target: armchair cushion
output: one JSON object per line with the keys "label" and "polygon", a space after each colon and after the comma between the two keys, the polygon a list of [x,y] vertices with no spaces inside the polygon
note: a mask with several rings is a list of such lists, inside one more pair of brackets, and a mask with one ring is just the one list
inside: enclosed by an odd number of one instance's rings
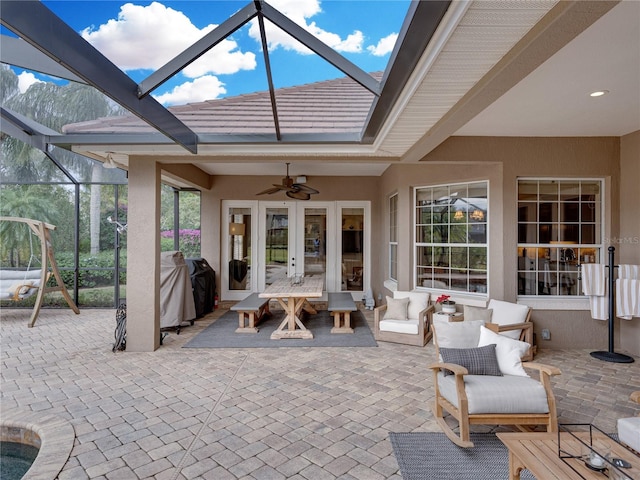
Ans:
{"label": "armchair cushion", "polygon": [[[492,344],[487,346],[466,349],[460,348],[440,348],[440,352],[443,362],[456,364],[465,367],[470,375],[485,375],[502,376],[496,357],[496,345]],[[450,370],[444,369],[444,375],[446,376],[451,374]]]}
{"label": "armchair cushion", "polygon": [[[464,387],[468,401],[468,414],[512,414],[549,413],[549,406],[546,391],[543,385],[534,378],[510,375],[498,376],[474,375],[464,375]],[[438,375],[438,385],[440,393],[443,397],[454,405],[458,405],[456,385],[454,376],[445,376],[441,371]]]}
{"label": "armchair cushion", "polygon": [[[522,305],[514,303],[491,299],[488,304],[488,308],[493,310],[491,322],[500,325],[506,325],[517,324],[526,322],[529,312],[529,307],[526,305]],[[519,329],[502,333],[504,335],[514,339],[518,339],[522,331]]]}
{"label": "armchair cushion", "polygon": [[530,345],[527,343],[512,339],[501,334],[495,333],[481,325],[478,346],[483,346],[492,344],[496,344],[496,355],[500,370],[503,375],[528,376],[522,365],[521,358],[529,351]]}
{"label": "armchair cushion", "polygon": [[379,322],[379,330],[388,332],[408,334],[417,335],[419,330],[419,320],[414,320],[408,319],[404,320],[388,319],[384,319]]}
{"label": "armchair cushion", "polygon": [[409,298],[409,303],[407,309],[407,317],[413,320],[417,320],[421,311],[426,309],[429,305],[430,294],[426,292],[393,291],[393,295],[394,299],[400,299]]}
{"label": "armchair cushion", "polygon": [[409,298],[395,299],[388,296],[386,298],[386,304],[387,308],[384,316],[384,320],[398,320],[402,321],[407,320],[408,316],[408,312]]}
{"label": "armchair cushion", "polygon": [[438,348],[472,348],[477,347],[480,336],[480,328],[485,322],[481,320],[458,322],[449,322],[446,320],[434,319],[433,322]]}
{"label": "armchair cushion", "polygon": [[472,306],[468,305],[464,305],[463,315],[465,320],[482,320],[486,323],[491,322],[492,318],[493,309]]}

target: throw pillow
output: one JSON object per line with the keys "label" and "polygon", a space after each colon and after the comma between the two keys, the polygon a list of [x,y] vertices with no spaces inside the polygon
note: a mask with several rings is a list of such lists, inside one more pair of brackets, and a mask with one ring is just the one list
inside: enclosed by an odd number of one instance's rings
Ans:
{"label": "throw pillow", "polygon": [[470,348],[477,347],[480,336],[480,327],[484,325],[484,321],[480,320],[466,322],[448,322],[447,320],[433,318],[433,324],[438,348]]}
{"label": "throw pillow", "polygon": [[[510,325],[525,322],[529,313],[529,308],[527,305],[517,304],[509,302],[491,299],[489,302],[488,307],[493,309],[493,313],[491,322],[500,325]],[[500,333],[503,335],[515,339],[519,339],[521,333],[521,329],[517,329],[515,330],[507,331]]]}
{"label": "throw pillow", "polygon": [[486,323],[491,322],[493,310],[485,308],[464,305],[464,309],[463,314],[465,320],[482,320]]}
{"label": "throw pillow", "polygon": [[496,344],[496,353],[498,364],[503,375],[529,376],[522,366],[521,357],[528,352],[530,345],[527,343],[497,334],[483,326],[480,329],[480,338],[477,346],[483,346],[491,344]]}
{"label": "throw pillow", "polygon": [[419,313],[429,306],[430,293],[426,292],[420,292],[394,291],[393,293],[394,299],[409,298],[409,302],[407,314],[407,318],[415,320],[418,319]]}
{"label": "throw pillow", "polygon": [[407,315],[409,300],[409,298],[396,299],[386,296],[387,306],[385,314],[383,319],[387,320],[391,319],[396,320],[407,320]]}
{"label": "throw pillow", "polygon": [[[456,364],[465,367],[470,375],[482,375],[501,376],[503,375],[499,367],[496,354],[496,345],[492,344],[485,346],[467,349],[457,348],[440,348],[440,352],[443,362]],[[449,370],[444,369],[444,376],[453,374]]]}

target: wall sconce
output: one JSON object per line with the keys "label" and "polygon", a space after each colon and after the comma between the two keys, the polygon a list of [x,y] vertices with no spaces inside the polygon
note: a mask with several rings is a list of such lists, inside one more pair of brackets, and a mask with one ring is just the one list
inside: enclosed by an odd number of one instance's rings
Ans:
{"label": "wall sconce", "polygon": [[245,235],[245,228],[246,228],[245,224],[241,223],[229,223],[229,235],[234,235],[241,236]]}
{"label": "wall sconce", "polygon": [[475,209],[470,215],[470,216],[473,220],[480,221],[484,219],[484,212],[478,209]]}

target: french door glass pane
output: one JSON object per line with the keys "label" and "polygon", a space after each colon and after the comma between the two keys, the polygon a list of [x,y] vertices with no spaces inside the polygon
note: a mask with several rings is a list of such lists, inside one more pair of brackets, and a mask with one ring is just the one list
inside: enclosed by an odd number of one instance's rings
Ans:
{"label": "french door glass pane", "polygon": [[363,277],[364,221],[364,209],[360,208],[346,208],[342,210],[341,226],[342,238],[342,250],[341,254],[342,266],[342,290],[353,291],[363,291]]}
{"label": "french door glass pane", "polygon": [[276,280],[287,277],[288,273],[289,245],[289,216],[288,209],[284,208],[267,208],[266,212],[265,237],[265,265],[266,269],[265,282],[268,286]]}
{"label": "french door glass pane", "polygon": [[231,208],[229,212],[229,254],[230,258],[229,263],[229,290],[251,290],[251,245],[252,241],[251,228],[251,208]]}

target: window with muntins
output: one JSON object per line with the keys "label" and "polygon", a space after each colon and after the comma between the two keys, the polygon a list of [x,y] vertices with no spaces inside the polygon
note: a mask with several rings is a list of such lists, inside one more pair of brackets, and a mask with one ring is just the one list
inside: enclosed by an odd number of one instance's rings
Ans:
{"label": "window with muntins", "polygon": [[518,296],[575,296],[582,295],[582,290],[578,266],[583,263],[600,263],[602,244],[602,180],[550,179],[518,179],[518,269],[517,274]]}
{"label": "window with muntins", "polygon": [[396,194],[389,198],[389,274],[389,278],[392,280],[397,281],[398,251],[398,195]]}
{"label": "window with muntins", "polygon": [[488,210],[488,182],[476,182],[471,183],[415,188],[415,278],[416,286],[456,292],[487,293]]}

